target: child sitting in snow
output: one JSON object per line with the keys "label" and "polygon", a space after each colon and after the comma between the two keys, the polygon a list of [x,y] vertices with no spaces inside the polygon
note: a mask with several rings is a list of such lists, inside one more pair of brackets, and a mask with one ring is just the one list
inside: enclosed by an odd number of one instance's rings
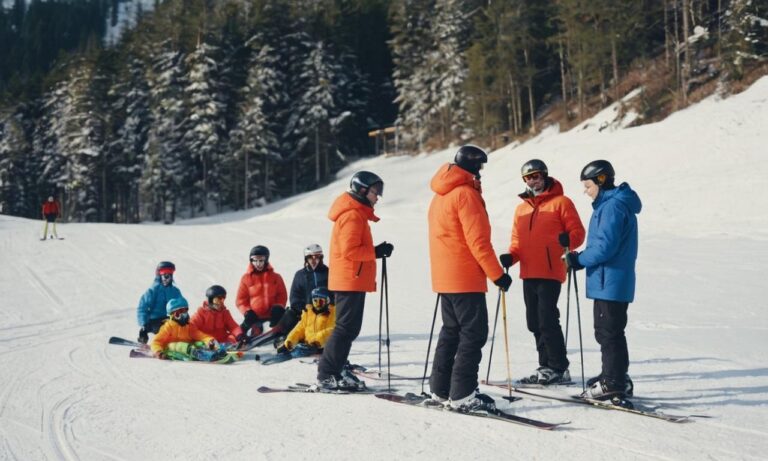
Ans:
{"label": "child sitting in snow", "polygon": [[190,323],[199,330],[214,337],[219,343],[233,346],[237,343],[245,341],[246,338],[240,326],[234,319],[224,303],[227,294],[225,289],[219,285],[213,285],[206,290],[206,295],[207,299],[197,310],[192,316]]}
{"label": "child sitting in snow", "polygon": [[206,361],[216,360],[227,354],[226,350],[222,349],[215,338],[201,331],[196,327],[189,324],[188,303],[182,296],[168,301],[166,308],[170,321],[165,322],[156,335],[151,345],[151,349],[154,356],[160,359],[194,359]]}
{"label": "child sitting in snow", "polygon": [[335,307],[331,302],[329,291],[323,287],[319,287],[312,290],[311,294],[312,304],[306,306],[299,322],[288,335],[283,345],[277,349],[278,354],[289,354],[293,357],[301,357],[321,353],[335,326]]}

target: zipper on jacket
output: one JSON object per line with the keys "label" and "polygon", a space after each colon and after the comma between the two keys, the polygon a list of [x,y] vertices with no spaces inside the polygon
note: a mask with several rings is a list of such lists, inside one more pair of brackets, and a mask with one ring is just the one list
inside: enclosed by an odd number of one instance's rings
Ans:
{"label": "zipper on jacket", "polygon": [[533,223],[538,211],[538,206],[536,205],[532,205],[533,207],[533,212],[531,213],[531,217],[529,223],[529,231],[533,230],[532,229]]}
{"label": "zipper on jacket", "polygon": [[549,269],[552,270],[553,268],[550,256],[550,252],[548,247],[546,247],[547,258],[548,266],[549,264]]}
{"label": "zipper on jacket", "polygon": [[356,277],[359,277],[361,273],[363,266],[363,262],[361,262],[359,266],[359,268],[357,272]]}

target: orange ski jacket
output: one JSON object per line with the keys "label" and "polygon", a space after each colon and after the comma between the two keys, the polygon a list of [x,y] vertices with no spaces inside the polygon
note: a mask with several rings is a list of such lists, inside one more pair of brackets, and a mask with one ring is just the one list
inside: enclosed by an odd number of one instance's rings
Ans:
{"label": "orange ski jacket", "polygon": [[220,343],[232,343],[236,342],[236,337],[242,333],[240,326],[235,321],[227,308],[225,307],[218,311],[210,308],[206,299],[191,317],[190,323],[196,327],[201,331],[212,336]]}
{"label": "orange ski jacket", "polygon": [[161,352],[165,350],[170,343],[177,342],[184,342],[191,343],[197,341],[201,341],[207,344],[215,338],[201,331],[193,325],[189,324],[182,326],[173,320],[169,320],[164,323],[154,338],[150,347],[153,352]]}
{"label": "orange ski jacket", "polygon": [[283,279],[279,274],[275,272],[271,264],[268,264],[264,271],[256,272],[252,264],[249,263],[246,272],[241,278],[237,294],[236,303],[237,309],[244,315],[249,310],[253,310],[259,319],[269,319],[271,315],[271,308],[275,305],[285,306],[287,301],[287,291]]}
{"label": "orange ski jacket", "polygon": [[431,181],[430,187],[435,193],[428,212],[431,273],[433,291],[439,293],[487,292],[487,279],[496,280],[503,275],[503,270],[491,245],[491,228],[484,202],[481,195],[480,184],[472,174],[452,164],[446,164],[440,168]]}
{"label": "orange ski jacket", "polygon": [[376,260],[371,231],[368,221],[378,222],[379,218],[374,213],[373,208],[357,201],[349,193],[345,192],[336,199],[329,210],[328,218],[335,223],[332,230],[329,254],[329,278],[328,287],[330,291],[376,292]]}
{"label": "orange ski jacket", "polygon": [[562,259],[563,251],[558,239],[560,233],[568,231],[572,250],[584,244],[585,230],[573,202],[564,195],[561,183],[553,178],[549,178],[551,186],[536,197],[526,191],[518,196],[524,201],[516,207],[513,223],[509,251],[515,261],[520,261],[520,279],[532,278],[557,280],[564,283],[566,276],[566,268]]}

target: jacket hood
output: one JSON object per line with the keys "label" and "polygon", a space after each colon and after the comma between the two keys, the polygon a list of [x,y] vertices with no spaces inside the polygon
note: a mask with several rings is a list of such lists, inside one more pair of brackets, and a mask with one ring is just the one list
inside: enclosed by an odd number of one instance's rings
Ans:
{"label": "jacket hood", "polygon": [[446,195],[454,189],[461,186],[466,185],[475,188],[476,181],[473,174],[453,164],[448,163],[442,166],[432,178],[430,184],[431,190],[440,195]]}
{"label": "jacket hood", "polygon": [[593,203],[593,208],[596,208],[601,202],[612,199],[616,199],[625,205],[629,211],[635,214],[639,214],[642,208],[642,204],[640,199],[636,192],[632,190],[629,184],[625,182],[613,189],[607,190],[601,190],[597,199]]}
{"label": "jacket hood", "polygon": [[559,196],[563,195],[564,191],[562,185],[559,181],[552,177],[548,177],[549,187],[539,195],[535,196],[527,189],[522,193],[517,195],[524,200],[531,198],[542,199],[550,197]]}
{"label": "jacket hood", "polygon": [[369,221],[378,222],[379,218],[375,215],[372,207],[363,204],[352,197],[348,192],[343,192],[333,203],[328,213],[328,218],[334,222],[344,213],[351,210],[355,210],[364,215]]}

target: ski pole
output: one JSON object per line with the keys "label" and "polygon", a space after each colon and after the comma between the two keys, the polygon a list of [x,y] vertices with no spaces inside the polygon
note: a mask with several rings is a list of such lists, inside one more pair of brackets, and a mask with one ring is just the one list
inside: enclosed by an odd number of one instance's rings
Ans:
{"label": "ski pole", "polygon": [[496,308],[495,315],[491,345],[489,353],[487,374],[486,377],[486,383],[490,382],[489,378],[490,374],[492,359],[493,352],[495,340],[495,335],[499,313],[500,306],[501,300],[501,291],[499,291]]}
{"label": "ski pole", "polygon": [[388,392],[391,392],[391,381],[390,358],[390,345],[389,322],[388,299],[388,280],[386,266],[386,257],[382,259],[383,282],[385,305],[386,334],[387,358],[387,374]]}
{"label": "ski pole", "polygon": [[[504,328],[505,346],[506,361],[507,371],[507,381],[509,394],[510,400],[512,396],[512,389],[511,370],[509,352],[508,329],[507,324],[506,293],[500,293],[502,301],[502,316]],[[502,291],[500,287],[500,292]]]}
{"label": "ski pole", "polygon": [[436,322],[436,318],[440,297],[440,293],[438,293],[436,297],[436,301],[434,310],[429,339],[427,352],[426,356],[423,376],[422,381],[421,393],[424,394],[424,382],[426,378],[427,371],[429,359],[435,324]]}
{"label": "ski pole", "polygon": [[[564,260],[567,270],[567,292],[566,315],[565,340],[565,344],[564,344],[567,354],[567,350],[569,327],[570,302],[571,290],[571,271],[568,265],[567,260]],[[569,253],[569,247],[565,245],[564,250],[564,254],[563,259],[567,258],[567,254]]]}
{"label": "ski pole", "polygon": [[379,377],[381,377],[382,369],[381,363],[382,351],[382,321],[383,317],[384,295],[384,291],[386,284],[386,256],[382,256],[382,270],[381,275],[382,283],[381,281],[380,302],[379,322],[378,337],[378,369]]}
{"label": "ski pole", "polygon": [[580,313],[580,307],[578,287],[575,269],[571,268],[570,267],[570,271],[573,272],[573,281],[575,294],[577,313],[578,324],[579,340],[580,354],[581,362],[582,384],[583,391],[586,391],[584,368],[583,350],[582,335]]}

